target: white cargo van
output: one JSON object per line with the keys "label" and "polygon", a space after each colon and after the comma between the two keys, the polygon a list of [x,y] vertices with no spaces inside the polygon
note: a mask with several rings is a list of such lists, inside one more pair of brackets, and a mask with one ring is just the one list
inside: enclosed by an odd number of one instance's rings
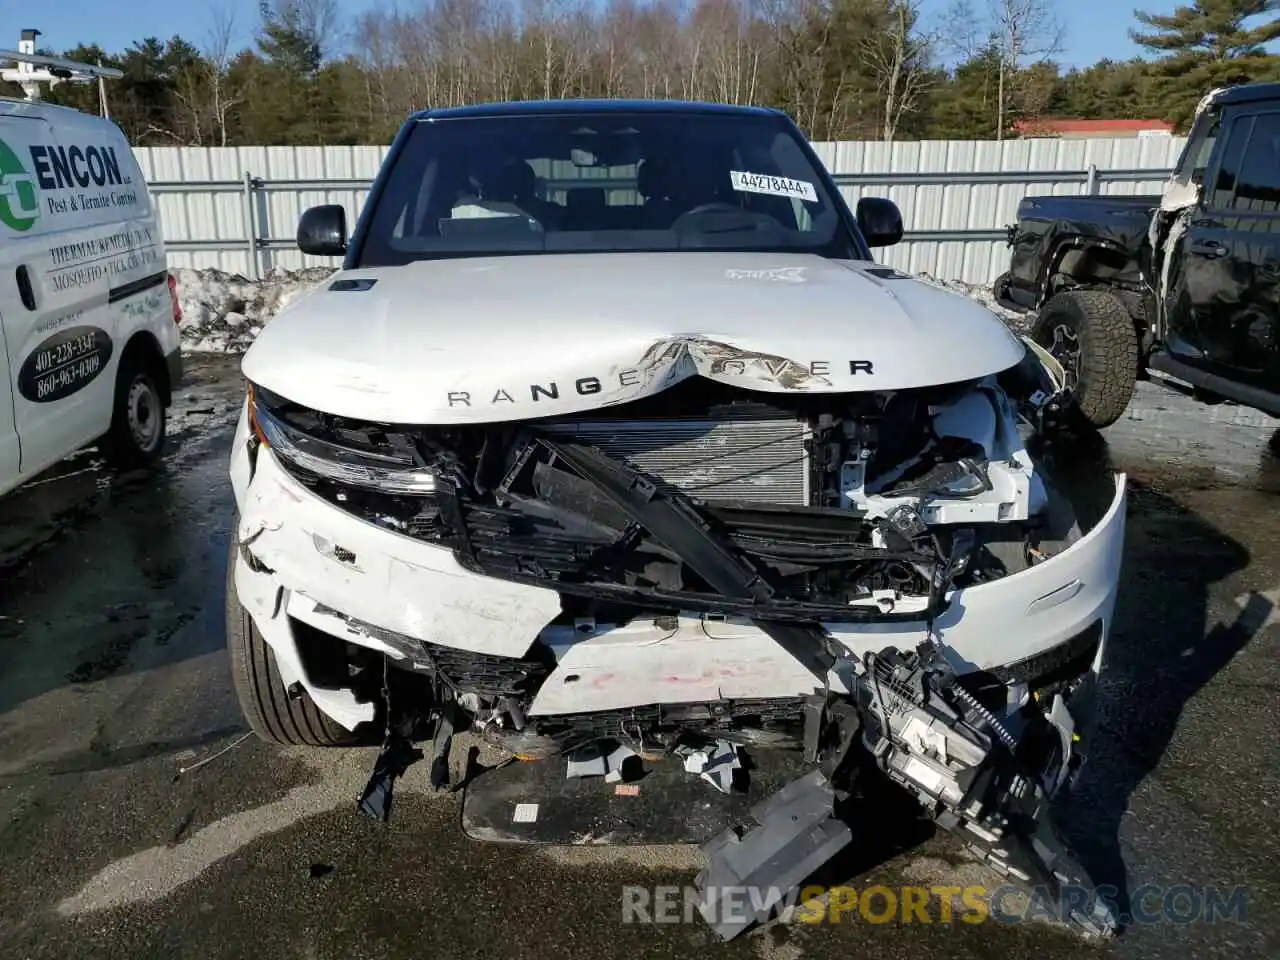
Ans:
{"label": "white cargo van", "polygon": [[0,99],[0,371],[0,495],[84,446],[98,440],[104,454],[120,462],[145,465],[159,454],[165,438],[165,411],[181,372],[178,325],[181,315],[156,216],[142,173],[123,133],[111,120],[40,102],[29,94],[39,83],[117,75],[115,71],[30,54],[0,51],[0,75],[29,91],[28,100]]}

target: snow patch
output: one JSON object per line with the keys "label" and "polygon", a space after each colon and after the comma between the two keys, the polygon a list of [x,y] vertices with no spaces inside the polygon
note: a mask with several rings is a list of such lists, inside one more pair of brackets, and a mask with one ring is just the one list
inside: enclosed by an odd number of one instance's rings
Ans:
{"label": "snow patch", "polygon": [[297,271],[275,270],[259,281],[211,268],[204,269],[176,268],[171,271],[176,277],[183,318],[180,327],[183,351],[190,353],[243,353],[268,321],[284,307],[328,278],[334,271],[328,268],[313,268]]}
{"label": "snow patch", "polygon": [[[295,271],[274,270],[259,282],[211,268],[197,270],[188,268],[174,268],[184,318],[180,326],[183,351],[190,353],[243,353],[266,324],[285,306],[331,277],[336,270],[321,267]],[[943,280],[919,273],[919,280],[978,301],[1001,318],[1017,334],[1027,333],[1030,317],[1007,309],[996,302],[990,287],[953,280]]]}
{"label": "snow patch", "polygon": [[944,280],[922,273],[917,275],[917,279],[943,289],[966,296],[980,303],[1003,320],[1013,332],[1020,335],[1029,333],[1032,315],[1028,313],[1020,313],[1004,307],[996,301],[991,285],[981,285],[955,280]]}

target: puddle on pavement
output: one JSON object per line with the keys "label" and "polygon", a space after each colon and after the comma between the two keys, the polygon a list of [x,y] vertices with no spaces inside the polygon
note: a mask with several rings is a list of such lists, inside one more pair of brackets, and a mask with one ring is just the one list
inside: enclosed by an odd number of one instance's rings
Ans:
{"label": "puddle on pavement", "polygon": [[[11,572],[43,547],[106,511],[117,496],[125,495],[153,481],[151,472],[144,470],[121,473],[111,469],[93,445],[73,454],[0,500],[0,571]],[[167,427],[170,443],[161,465],[181,466],[185,447],[203,435],[235,421],[244,393],[238,357],[199,356],[187,359],[183,383],[174,396]]]}

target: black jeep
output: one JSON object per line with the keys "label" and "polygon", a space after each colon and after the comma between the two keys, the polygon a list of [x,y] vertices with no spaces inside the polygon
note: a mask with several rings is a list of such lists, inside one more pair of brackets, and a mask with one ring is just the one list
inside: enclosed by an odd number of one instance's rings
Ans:
{"label": "black jeep", "polygon": [[1152,373],[1187,384],[1206,402],[1230,400],[1280,417],[1280,83],[1242,85],[1211,92],[1200,104],[1186,147],[1161,196],[1028,196],[1020,205],[1017,224],[1010,227],[1011,269],[995,282],[995,297],[1006,308],[1037,312],[1031,335],[1063,364],[1080,414],[1095,427],[1106,427],[1123,415],[1136,381]]}

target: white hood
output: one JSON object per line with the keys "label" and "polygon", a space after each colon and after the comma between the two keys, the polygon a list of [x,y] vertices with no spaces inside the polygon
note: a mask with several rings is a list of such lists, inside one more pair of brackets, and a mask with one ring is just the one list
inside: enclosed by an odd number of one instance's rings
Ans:
{"label": "white hood", "polygon": [[[701,376],[754,391],[825,393],[901,389],[973,379],[1010,367],[1023,356],[1023,345],[993,313],[971,300],[868,262],[838,262],[816,256],[743,253],[540,255],[425,261],[397,267],[341,272],[283,310],[261,333],[242,361],[245,377],[290,400],[326,412],[372,421],[427,424],[508,421],[588,411],[657,393],[690,376]],[[336,280],[377,280],[369,289],[337,291],[329,289]]]}

